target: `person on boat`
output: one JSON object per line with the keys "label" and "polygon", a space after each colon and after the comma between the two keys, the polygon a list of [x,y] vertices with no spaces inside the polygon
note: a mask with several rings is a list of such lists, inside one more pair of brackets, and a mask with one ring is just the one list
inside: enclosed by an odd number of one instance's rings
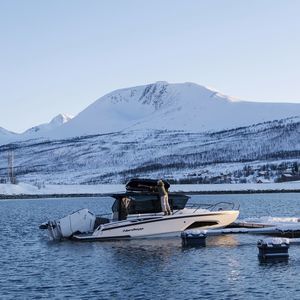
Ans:
{"label": "person on boat", "polygon": [[130,203],[130,199],[126,197],[123,197],[121,200],[120,204],[119,215],[119,221],[124,220],[126,220],[128,213],[128,211]]}
{"label": "person on boat", "polygon": [[164,213],[164,215],[170,215],[172,214],[171,211],[169,204],[168,198],[168,194],[164,186],[164,184],[162,180],[159,180],[157,183],[157,187],[161,202],[161,206]]}

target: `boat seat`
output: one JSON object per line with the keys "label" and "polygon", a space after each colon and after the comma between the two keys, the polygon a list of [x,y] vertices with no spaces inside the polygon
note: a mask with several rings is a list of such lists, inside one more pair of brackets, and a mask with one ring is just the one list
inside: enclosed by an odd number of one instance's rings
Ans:
{"label": "boat seat", "polygon": [[94,225],[94,229],[95,229],[99,226],[103,224],[109,223],[111,221],[107,218],[99,217],[96,217],[95,223]]}

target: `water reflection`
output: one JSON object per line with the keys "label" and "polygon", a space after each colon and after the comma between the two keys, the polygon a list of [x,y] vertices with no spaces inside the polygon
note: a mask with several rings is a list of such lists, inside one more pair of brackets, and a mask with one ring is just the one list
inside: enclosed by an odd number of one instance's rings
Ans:
{"label": "water reflection", "polygon": [[163,266],[165,264],[169,264],[171,259],[181,250],[181,240],[178,238],[171,239],[144,239],[124,241],[111,245],[113,262],[111,263],[115,263],[119,266],[125,266],[129,265],[132,266],[143,267],[146,265],[155,267],[155,265]]}
{"label": "water reflection", "polygon": [[228,277],[227,276],[229,282],[235,282],[239,280],[241,275],[241,269],[240,271],[241,265],[239,261],[239,260],[232,256],[232,257],[229,258],[228,261],[229,272]]}
{"label": "water reflection", "polygon": [[235,247],[239,245],[240,243],[237,235],[224,235],[222,236],[207,237],[206,245],[209,246],[220,246],[231,247]]}
{"label": "water reflection", "polygon": [[258,258],[259,265],[265,269],[265,270],[272,271],[282,271],[285,269],[282,267],[285,267],[289,265],[289,263],[290,263],[288,258],[278,258],[266,259],[262,259]]}

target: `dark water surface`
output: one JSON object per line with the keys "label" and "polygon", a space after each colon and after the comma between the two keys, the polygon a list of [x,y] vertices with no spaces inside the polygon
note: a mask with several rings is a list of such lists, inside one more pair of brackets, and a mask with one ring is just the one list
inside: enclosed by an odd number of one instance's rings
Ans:
{"label": "dark water surface", "polygon": [[[75,210],[87,207],[96,214],[108,212],[113,202],[108,198],[75,198],[71,199],[7,200],[0,201],[1,218],[0,265],[0,299],[137,299],[285,299],[283,298],[300,299],[300,246],[291,246],[289,262],[260,263],[257,258],[256,242],[261,237],[244,235],[234,236],[209,237],[205,248],[182,249],[180,238],[167,239],[82,243],[66,241],[62,242],[50,242],[46,232],[39,230],[38,226],[49,219],[59,218]],[[192,196],[191,202],[211,203],[221,201],[232,201],[240,204],[241,218],[267,216],[285,216],[300,217],[300,194],[256,194],[254,195],[220,195]]]}

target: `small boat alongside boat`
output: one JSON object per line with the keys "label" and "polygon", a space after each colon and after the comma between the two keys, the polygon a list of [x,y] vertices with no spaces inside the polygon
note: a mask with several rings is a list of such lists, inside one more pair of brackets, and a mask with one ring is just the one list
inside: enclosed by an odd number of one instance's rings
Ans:
{"label": "small boat alongside boat", "polygon": [[[72,213],[56,221],[48,221],[40,226],[41,229],[47,229],[51,238],[57,240],[65,238],[82,241],[100,241],[120,239],[145,238],[172,236],[180,236],[181,232],[190,229],[214,229],[223,228],[234,222],[237,218],[239,214],[238,209],[235,209],[233,204],[226,202],[222,202],[212,205],[188,204],[189,196],[179,193],[169,193],[169,204],[172,211],[172,215],[163,215],[159,196],[155,189],[157,185],[157,181],[148,179],[133,179],[126,184],[126,192],[111,195],[115,200],[112,206],[112,212],[109,218],[104,215],[98,216],[86,209],[82,209]],[[168,190],[170,186],[168,182],[163,181],[166,189]]]}

